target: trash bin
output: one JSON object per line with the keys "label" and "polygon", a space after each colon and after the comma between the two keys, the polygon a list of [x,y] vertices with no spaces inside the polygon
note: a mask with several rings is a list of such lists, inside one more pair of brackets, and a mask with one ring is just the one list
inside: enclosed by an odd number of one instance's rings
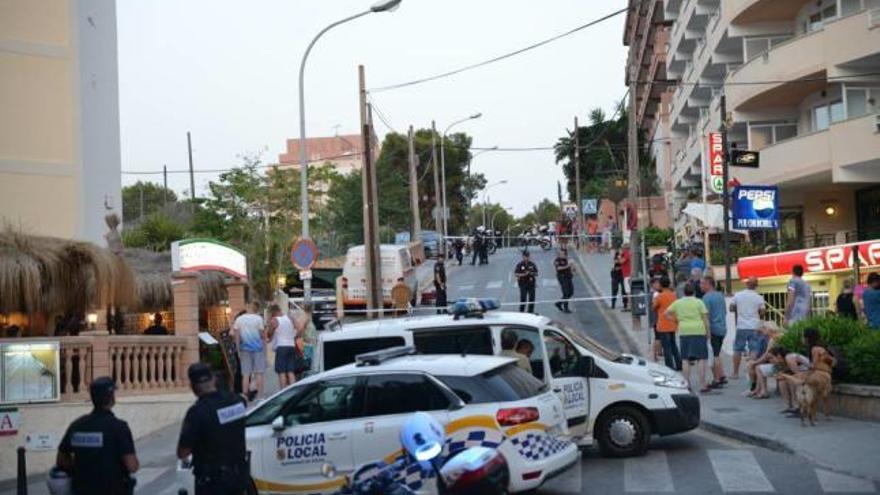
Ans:
{"label": "trash bin", "polygon": [[632,278],[630,282],[631,294],[630,293],[632,312],[633,316],[645,316],[647,313],[647,302],[645,282],[645,278]]}

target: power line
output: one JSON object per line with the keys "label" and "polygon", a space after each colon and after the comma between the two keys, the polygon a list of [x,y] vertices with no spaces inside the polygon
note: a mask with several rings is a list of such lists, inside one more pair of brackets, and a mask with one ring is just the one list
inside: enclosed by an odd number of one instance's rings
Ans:
{"label": "power line", "polygon": [[[323,157],[310,161],[309,165],[318,164],[330,160],[360,156],[364,152],[350,152],[345,154]],[[245,168],[242,166],[225,168],[193,170],[195,174],[216,173],[223,173]],[[166,171],[161,170],[157,171],[132,171],[122,170],[121,173],[125,175],[151,175],[162,174]],[[281,169],[297,167],[300,164],[268,164],[254,167],[260,169],[281,168]],[[189,169],[179,169],[175,170],[166,170],[170,174],[176,174],[189,173]]]}
{"label": "power line", "polygon": [[468,65],[446,72],[406,82],[373,88],[368,89],[369,92],[380,92],[412,86],[436,80],[458,74],[510,58],[553,42],[576,33],[580,31],[608,20],[628,11],[628,8],[623,8],[582,25],[576,27],[568,31],[532,44],[514,51],[503,54],[484,61]]}

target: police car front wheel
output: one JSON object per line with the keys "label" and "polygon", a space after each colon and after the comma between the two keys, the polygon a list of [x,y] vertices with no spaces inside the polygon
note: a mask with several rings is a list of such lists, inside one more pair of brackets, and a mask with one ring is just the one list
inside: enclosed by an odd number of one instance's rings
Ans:
{"label": "police car front wheel", "polygon": [[602,454],[609,457],[624,457],[641,455],[646,451],[650,437],[650,426],[645,414],[635,408],[627,406],[619,406],[605,411],[599,419],[597,427],[597,438]]}

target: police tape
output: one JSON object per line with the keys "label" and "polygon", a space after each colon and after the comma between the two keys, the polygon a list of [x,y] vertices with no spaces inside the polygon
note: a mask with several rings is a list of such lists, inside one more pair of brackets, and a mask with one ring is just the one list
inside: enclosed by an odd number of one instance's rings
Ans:
{"label": "police tape", "polygon": [[[343,313],[350,314],[393,313],[402,313],[413,315],[418,313],[435,314],[439,310],[448,309],[452,304],[445,306],[425,306],[411,307],[404,309],[387,308],[379,309],[345,309]],[[565,299],[551,299],[537,300],[530,302],[521,302],[517,301],[503,302],[499,303],[500,308],[509,307],[518,307],[522,305],[541,305],[565,303],[588,302],[595,301],[612,300],[621,296],[595,296],[591,297],[581,297]],[[453,303],[459,300],[478,299],[481,298],[458,298],[453,301]],[[319,312],[321,313],[328,314],[336,312],[330,311]],[[632,295],[626,295],[625,299],[631,299]]]}

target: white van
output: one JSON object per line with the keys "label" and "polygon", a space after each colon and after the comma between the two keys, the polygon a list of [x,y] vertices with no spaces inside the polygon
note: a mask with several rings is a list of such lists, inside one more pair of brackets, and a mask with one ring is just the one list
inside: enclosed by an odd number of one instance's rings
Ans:
{"label": "white van", "polygon": [[[407,246],[382,244],[380,248],[381,268],[380,272],[383,301],[385,305],[391,305],[391,290],[399,278],[403,279],[414,295],[412,303],[415,305],[418,292],[418,280],[416,276],[414,263]],[[347,282],[348,286],[344,302],[346,306],[361,306],[366,305],[366,264],[365,249],[363,245],[359,245],[350,248],[347,253],[342,275]]]}
{"label": "white van", "polygon": [[591,445],[595,437],[603,454],[610,456],[630,456],[644,453],[653,434],[666,435],[687,431],[697,427],[700,420],[699,399],[688,390],[680,374],[668,368],[635,356],[616,353],[604,347],[579,331],[545,317],[531,314],[491,311],[459,318],[449,315],[373,320],[343,326],[321,333],[313,365],[314,371],[327,370],[353,362],[356,355],[392,346],[413,346],[422,354],[468,354],[501,355],[501,332],[514,331],[518,340],[529,340],[533,348],[530,360],[532,374],[552,388],[561,398],[572,439],[582,446]]}

